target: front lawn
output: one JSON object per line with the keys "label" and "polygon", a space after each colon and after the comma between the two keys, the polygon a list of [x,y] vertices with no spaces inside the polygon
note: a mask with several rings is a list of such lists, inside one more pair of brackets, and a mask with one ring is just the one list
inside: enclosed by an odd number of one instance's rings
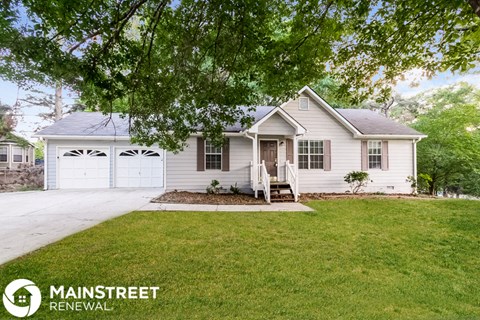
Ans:
{"label": "front lawn", "polygon": [[[28,278],[38,285],[43,294],[42,307],[32,318],[65,319],[372,319],[471,319],[480,317],[480,201],[446,200],[352,199],[308,203],[317,211],[308,213],[233,213],[211,212],[135,212],[104,223],[0,267],[0,289],[2,293],[7,283],[18,278]],[[49,285],[80,286],[159,286],[160,290],[157,300],[108,300],[107,305],[112,311],[57,312],[49,310]],[[4,309],[0,307],[0,319],[9,318]]]}

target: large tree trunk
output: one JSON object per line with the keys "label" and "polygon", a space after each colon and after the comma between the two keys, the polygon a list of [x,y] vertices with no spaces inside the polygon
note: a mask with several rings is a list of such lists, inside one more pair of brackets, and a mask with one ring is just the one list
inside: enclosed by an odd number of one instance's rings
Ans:
{"label": "large tree trunk", "polygon": [[62,119],[63,114],[62,105],[63,105],[62,100],[62,85],[61,81],[58,81],[56,84],[55,97],[55,122],[61,119]]}
{"label": "large tree trunk", "polygon": [[468,0],[469,3],[473,9],[475,14],[477,14],[480,18],[480,0]]}

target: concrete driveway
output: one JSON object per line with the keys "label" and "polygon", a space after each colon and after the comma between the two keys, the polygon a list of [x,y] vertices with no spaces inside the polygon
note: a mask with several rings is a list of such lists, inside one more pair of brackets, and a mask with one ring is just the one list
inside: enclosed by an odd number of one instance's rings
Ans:
{"label": "concrete driveway", "polygon": [[9,193],[0,193],[0,264],[1,264],[77,232],[88,228],[101,222],[124,214],[144,206],[153,198],[161,194],[164,190],[158,189],[91,189],[87,190],[60,190],[25,192]]}

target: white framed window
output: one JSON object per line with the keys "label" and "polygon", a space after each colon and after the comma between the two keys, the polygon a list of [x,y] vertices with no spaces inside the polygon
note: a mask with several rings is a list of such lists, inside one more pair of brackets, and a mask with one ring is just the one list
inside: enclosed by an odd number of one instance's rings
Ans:
{"label": "white framed window", "polygon": [[0,162],[8,162],[8,147],[6,146],[0,146]]}
{"label": "white framed window", "polygon": [[299,100],[299,110],[301,110],[305,111],[309,110],[309,98],[307,97],[300,97]]}
{"label": "white framed window", "polygon": [[382,167],[382,142],[380,141],[368,141],[368,168],[371,169],[381,169]]}
{"label": "white framed window", "polygon": [[24,162],[23,161],[24,149],[19,147],[13,147],[13,162],[18,163]]}
{"label": "white framed window", "polygon": [[323,157],[324,159],[324,151],[323,140],[298,140],[298,163],[299,169],[324,169]]}
{"label": "white framed window", "polygon": [[222,147],[219,147],[212,144],[209,140],[205,140],[205,169],[208,170],[221,170],[222,168]]}

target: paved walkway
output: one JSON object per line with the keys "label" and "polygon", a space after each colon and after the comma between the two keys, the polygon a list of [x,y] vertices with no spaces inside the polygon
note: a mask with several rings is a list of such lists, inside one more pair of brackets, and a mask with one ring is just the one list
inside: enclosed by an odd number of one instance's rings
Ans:
{"label": "paved walkway", "polygon": [[270,212],[274,211],[291,212],[295,212],[314,211],[313,209],[300,203],[275,203],[263,205],[209,205],[187,204],[156,203],[149,203],[141,208],[140,211],[206,211],[245,212]]}

